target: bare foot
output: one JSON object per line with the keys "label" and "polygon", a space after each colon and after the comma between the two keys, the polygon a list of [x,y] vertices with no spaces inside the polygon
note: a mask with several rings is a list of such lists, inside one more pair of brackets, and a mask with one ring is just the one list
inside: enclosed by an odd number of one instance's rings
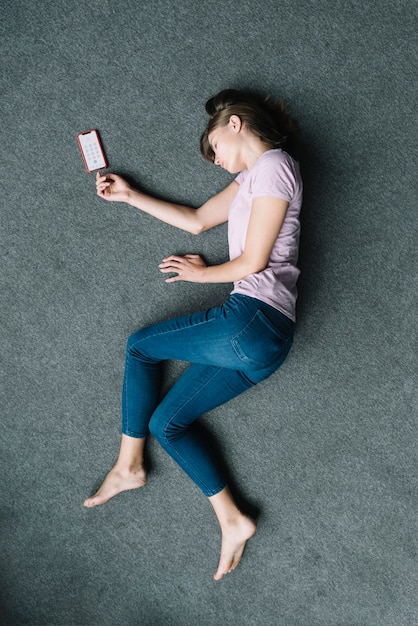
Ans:
{"label": "bare foot", "polygon": [[145,469],[141,467],[134,471],[124,471],[115,466],[108,474],[96,494],[86,499],[84,502],[85,507],[92,507],[103,504],[110,499],[123,491],[134,489],[144,486],[147,481],[147,475]]}
{"label": "bare foot", "polygon": [[222,542],[220,559],[217,572],[214,576],[214,580],[219,580],[226,574],[234,570],[240,561],[243,554],[246,543],[256,532],[256,524],[254,520],[242,514],[237,520],[229,524],[228,528],[223,529],[222,536]]}

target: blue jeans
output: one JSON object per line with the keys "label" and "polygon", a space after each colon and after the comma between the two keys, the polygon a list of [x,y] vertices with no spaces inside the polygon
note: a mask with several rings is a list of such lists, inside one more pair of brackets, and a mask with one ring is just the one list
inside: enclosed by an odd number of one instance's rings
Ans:
{"label": "blue jeans", "polygon": [[[145,438],[149,429],[163,447],[208,497],[214,495],[225,487],[225,480],[206,443],[200,436],[194,422],[201,415],[226,402],[272,374],[284,361],[291,347],[294,323],[273,307],[251,297],[235,294],[224,304],[207,311],[180,317],[139,330],[128,339],[122,405],[122,433],[130,437]],[[178,360],[190,362],[190,366],[161,401],[161,366],[163,360]]]}

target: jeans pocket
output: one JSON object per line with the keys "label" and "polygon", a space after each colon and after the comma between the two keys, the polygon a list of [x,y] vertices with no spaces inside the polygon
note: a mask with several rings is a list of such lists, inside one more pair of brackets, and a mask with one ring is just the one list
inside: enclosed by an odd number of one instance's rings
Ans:
{"label": "jeans pocket", "polygon": [[243,364],[260,369],[268,367],[276,363],[280,366],[290,349],[292,341],[292,337],[282,332],[274,326],[262,311],[258,310],[244,329],[231,339],[231,344],[235,352]]}

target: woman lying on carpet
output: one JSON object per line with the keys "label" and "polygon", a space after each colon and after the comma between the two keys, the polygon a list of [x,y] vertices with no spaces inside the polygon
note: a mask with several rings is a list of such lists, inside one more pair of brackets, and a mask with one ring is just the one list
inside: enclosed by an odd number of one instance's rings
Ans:
{"label": "woman lying on carpet", "polygon": [[[209,100],[206,105],[209,121],[201,139],[201,152],[206,159],[239,176],[222,191],[197,209],[155,199],[130,186],[125,180],[115,174],[97,175],[97,194],[105,200],[127,203],[175,227],[197,234],[228,221],[230,261],[209,267],[199,255],[169,256],[159,265],[161,272],[173,274],[165,282],[186,281],[198,283],[235,283],[230,298],[222,306],[159,323],[136,332],[129,338],[127,346],[122,405],[122,437],[119,458],[96,494],[85,501],[86,508],[103,504],[118,493],[145,485],[148,476],[142,459],[148,429],[209,499],[221,526],[222,544],[219,565],[214,577],[217,581],[235,568],[241,559],[246,542],[256,531],[256,522],[240,511],[207,444],[193,423],[199,416],[221,405],[269,376],[281,366],[291,348],[295,318],[297,264],[300,226],[299,215],[302,198],[302,185],[298,165],[284,150],[296,129],[284,103],[233,90],[225,90]],[[191,362],[188,368],[160,402],[161,362],[169,359]]]}

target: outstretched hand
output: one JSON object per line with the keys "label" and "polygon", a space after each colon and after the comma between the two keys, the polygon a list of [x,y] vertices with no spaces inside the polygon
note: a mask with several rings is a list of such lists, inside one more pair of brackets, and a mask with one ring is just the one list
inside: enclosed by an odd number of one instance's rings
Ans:
{"label": "outstretched hand", "polygon": [[161,273],[176,273],[176,276],[166,279],[165,282],[170,283],[178,281],[183,281],[200,283],[204,282],[204,274],[207,266],[203,259],[199,255],[193,254],[188,254],[184,256],[180,256],[172,255],[164,260],[159,266]]}
{"label": "outstretched hand", "polygon": [[96,175],[96,185],[97,195],[108,201],[124,202],[128,202],[129,193],[132,189],[130,185],[120,176],[110,173],[103,175],[98,172]]}

